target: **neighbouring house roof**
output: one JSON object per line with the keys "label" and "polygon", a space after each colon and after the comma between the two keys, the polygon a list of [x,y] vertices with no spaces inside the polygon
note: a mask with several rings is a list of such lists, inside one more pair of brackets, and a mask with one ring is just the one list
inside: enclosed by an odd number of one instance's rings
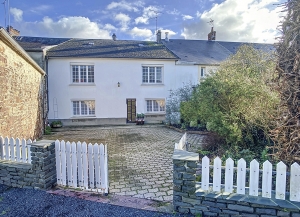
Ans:
{"label": "neighbouring house roof", "polygon": [[21,46],[7,33],[5,29],[0,27],[0,39],[5,43],[12,49],[20,56],[35,68],[38,72],[44,76],[45,75],[45,71],[35,62]]}
{"label": "neighbouring house roof", "polygon": [[225,42],[219,41],[197,40],[175,39],[171,39],[168,41],[162,40],[162,43],[170,50],[179,57],[182,62],[189,62],[194,64],[205,65],[219,65],[222,61],[226,60],[229,56],[235,54],[239,47],[245,44],[249,45],[261,50],[269,52],[275,50],[274,46],[270,44],[251,43],[237,42]]}
{"label": "neighbouring house roof", "polygon": [[101,39],[72,39],[70,40],[50,49],[47,53],[47,57],[71,57],[94,58],[126,58],[149,59],[166,59],[175,60],[180,59],[163,45],[155,42],[145,41],[123,40]]}
{"label": "neighbouring house roof", "polygon": [[71,39],[69,38],[56,38],[38,37],[19,36],[14,36],[13,38],[17,41],[22,48],[27,51],[42,51],[45,47],[57,45],[67,41]]}

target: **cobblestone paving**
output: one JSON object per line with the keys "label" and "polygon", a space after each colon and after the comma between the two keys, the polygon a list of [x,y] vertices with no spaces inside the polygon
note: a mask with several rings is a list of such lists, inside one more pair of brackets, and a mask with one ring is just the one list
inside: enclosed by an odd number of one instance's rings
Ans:
{"label": "cobblestone paving", "polygon": [[[52,135],[44,136],[44,139],[56,139],[68,141],[84,141],[88,143],[104,143],[108,144],[108,153],[110,192],[119,195],[131,196],[139,198],[153,199],[160,201],[171,201],[173,192],[172,187],[173,176],[172,173],[172,156],[174,148],[174,143],[179,141],[183,134],[168,128],[162,125],[146,125],[142,126],[130,125],[118,127],[96,127],[74,128],[62,128],[57,132]],[[201,145],[203,135],[192,134],[188,134],[187,140],[191,145],[191,150],[197,150]]]}

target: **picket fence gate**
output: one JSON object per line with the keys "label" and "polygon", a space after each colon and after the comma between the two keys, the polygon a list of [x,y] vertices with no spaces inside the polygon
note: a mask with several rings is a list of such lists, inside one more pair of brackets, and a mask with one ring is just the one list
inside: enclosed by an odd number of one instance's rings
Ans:
{"label": "picket fence gate", "polygon": [[[286,200],[287,173],[287,166],[283,162],[279,162],[276,166],[276,172],[273,173],[272,168],[272,164],[268,161],[263,162],[262,177],[262,182],[260,183],[259,175],[260,171],[259,164],[255,159],[250,162],[250,169],[246,169],[246,162],[242,157],[238,162],[236,167],[234,167],[234,161],[230,158],[226,159],[225,167],[222,166],[222,162],[219,157],[215,157],[213,165],[210,165],[210,159],[206,156],[202,158],[201,170],[202,168],[201,185],[201,190],[210,190],[209,176],[211,166],[213,169],[213,177],[212,190],[216,192],[221,192],[221,182],[222,172],[225,179],[224,187],[223,191],[229,193],[233,193],[235,186],[236,188],[236,193],[241,194],[245,194],[246,184],[246,171],[249,170],[249,195],[254,196],[258,196],[261,189],[261,197],[271,198],[272,190],[272,181],[275,181],[275,199]],[[300,167],[298,163],[293,163],[290,168],[289,187],[289,197],[290,201],[295,201],[300,202]],[[233,185],[234,171],[236,169],[236,186]],[[273,174],[277,174],[275,180],[272,180]],[[224,172],[224,167],[225,169],[225,175]]]}
{"label": "picket fence gate", "polygon": [[35,140],[33,141],[29,139],[28,140],[16,138],[17,139],[5,137],[0,136],[0,148],[1,160],[6,160],[19,162],[26,163],[31,163],[31,153],[30,148],[32,143],[37,141]]}
{"label": "picket fence gate", "polygon": [[184,150],[186,150],[187,134],[185,133],[181,138],[179,142],[180,143],[175,143],[175,149]]}
{"label": "picket fence gate", "polygon": [[90,142],[87,146],[86,142],[80,143],[82,142],[73,143],[68,142],[56,140],[55,143],[57,178],[57,184],[60,185],[67,186],[75,188],[80,188],[100,192],[107,194],[109,189],[108,170],[108,166],[107,145],[102,144],[98,145],[97,143],[93,145]]}

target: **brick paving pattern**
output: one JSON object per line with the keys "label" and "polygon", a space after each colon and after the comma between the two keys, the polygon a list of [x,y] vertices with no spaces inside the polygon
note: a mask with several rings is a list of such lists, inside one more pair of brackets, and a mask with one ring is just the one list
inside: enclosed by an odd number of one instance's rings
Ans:
{"label": "brick paving pattern", "polygon": [[[173,192],[172,187],[173,177],[172,172],[173,168],[172,160],[172,156],[174,149],[174,143],[179,141],[183,134],[168,128],[162,125],[146,125],[142,126],[130,125],[125,126],[107,127],[63,128],[51,135],[44,136],[44,139],[56,139],[68,141],[78,141],[90,143],[106,143],[108,146],[108,156],[110,189],[110,193],[121,195],[150,199],[161,201],[171,201]],[[191,150],[196,151],[200,146],[204,135],[188,134],[187,140],[191,145]]]}

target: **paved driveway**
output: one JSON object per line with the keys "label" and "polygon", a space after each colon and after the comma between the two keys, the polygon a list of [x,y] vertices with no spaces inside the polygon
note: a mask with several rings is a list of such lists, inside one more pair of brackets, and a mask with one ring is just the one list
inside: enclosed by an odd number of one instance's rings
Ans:
{"label": "paved driveway", "polygon": [[[110,193],[162,201],[172,201],[172,185],[173,178],[172,171],[172,156],[174,148],[174,143],[179,141],[183,134],[168,128],[162,125],[145,125],[141,126],[131,125],[117,127],[95,127],[73,128],[62,128],[57,132],[52,135],[44,136],[44,139],[56,139],[68,141],[78,141],[90,143],[104,143],[108,144]],[[187,139],[192,145],[193,149],[200,147],[203,136],[194,134],[190,134]]]}

